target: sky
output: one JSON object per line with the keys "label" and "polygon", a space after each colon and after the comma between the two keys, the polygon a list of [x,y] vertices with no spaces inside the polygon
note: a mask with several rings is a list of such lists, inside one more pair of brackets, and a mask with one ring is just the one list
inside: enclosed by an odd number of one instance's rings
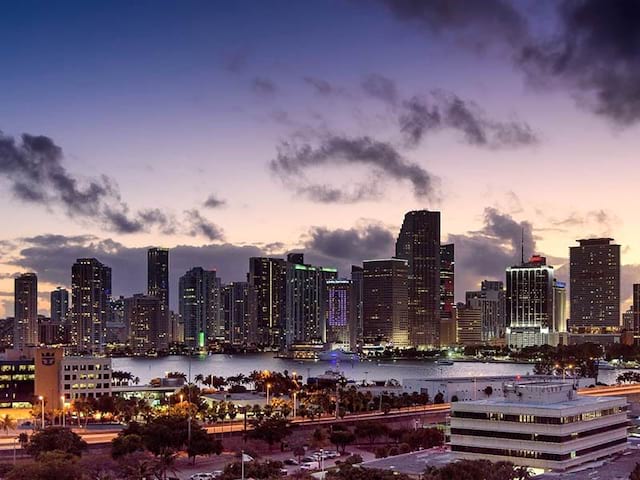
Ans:
{"label": "sky", "polygon": [[484,278],[503,278],[505,267],[518,261],[523,231],[526,252],[544,254],[566,280],[568,249],[579,238],[608,235],[623,247],[622,293],[627,304],[633,282],[640,281],[640,255],[636,217],[637,153],[640,149],[640,5],[632,0],[528,1],[396,0],[122,1],[0,1],[0,222],[0,315],[13,315],[13,279],[19,272],[34,271],[39,275],[40,311],[47,314],[49,292],[58,285],[69,286],[71,265],[77,257],[94,256],[113,268],[114,294],[127,295],[145,291],[147,246],[171,247],[171,305],[177,304],[177,277],[195,265],[217,269],[224,282],[244,280],[250,256],[304,251],[309,262],[338,267],[343,276],[364,259],[391,256],[404,212],[423,208],[442,211],[442,241],[456,244],[456,296],[460,300]]}

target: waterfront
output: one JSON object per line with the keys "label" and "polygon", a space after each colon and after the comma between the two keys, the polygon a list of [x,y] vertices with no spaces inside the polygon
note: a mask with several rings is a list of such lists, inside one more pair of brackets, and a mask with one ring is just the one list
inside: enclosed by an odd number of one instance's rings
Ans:
{"label": "waterfront", "polygon": [[[228,377],[242,373],[246,375],[255,370],[285,371],[296,372],[304,378],[320,374],[329,369],[336,369],[342,371],[348,379],[359,381],[367,379],[368,381],[395,379],[401,382],[405,378],[434,377],[466,377],[496,375],[520,375],[524,377],[532,373],[533,365],[522,363],[489,363],[466,361],[456,361],[452,366],[441,366],[432,361],[420,360],[388,360],[382,361],[372,360],[352,362],[344,362],[337,365],[333,363],[320,361],[303,361],[275,358],[273,353],[261,353],[259,354],[236,354],[232,355],[218,354],[191,358],[184,356],[172,356],[155,358],[123,357],[113,359],[113,369],[127,371],[140,378],[140,384],[146,384],[153,378],[163,377],[167,372],[178,371],[188,374],[190,363],[192,378],[198,374]],[[622,370],[600,370],[599,381],[609,384],[615,383],[615,379]]]}

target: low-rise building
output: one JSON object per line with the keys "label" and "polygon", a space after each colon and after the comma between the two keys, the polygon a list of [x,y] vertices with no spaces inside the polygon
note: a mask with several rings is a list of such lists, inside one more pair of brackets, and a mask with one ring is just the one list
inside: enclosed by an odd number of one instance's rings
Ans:
{"label": "low-rise building", "polygon": [[534,381],[504,385],[502,398],[485,399],[476,401],[451,403],[451,449],[460,459],[487,459],[493,461],[508,461],[518,465],[545,470],[565,470],[580,464],[607,457],[624,449],[627,442],[627,400],[621,397],[595,397],[578,395],[576,384],[565,382],[547,382]]}
{"label": "low-rise building", "polygon": [[105,395],[110,396],[112,393],[111,381],[111,358],[103,357],[83,356],[81,357],[73,356],[63,357],[60,375],[60,387],[61,393],[65,398],[65,402],[71,402],[76,399],[81,398],[97,398]]}

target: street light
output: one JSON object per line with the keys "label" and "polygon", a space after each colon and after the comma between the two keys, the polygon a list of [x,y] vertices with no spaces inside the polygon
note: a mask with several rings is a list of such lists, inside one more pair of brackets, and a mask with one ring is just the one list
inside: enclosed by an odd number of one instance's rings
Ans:
{"label": "street light", "polygon": [[41,402],[41,412],[42,424],[42,428],[44,431],[45,423],[44,402],[44,398],[43,396],[39,396],[38,398]]}
{"label": "street light", "polygon": [[64,429],[66,425],[65,404],[65,396],[63,395],[60,397],[62,409],[62,425]]}
{"label": "street light", "polygon": [[182,394],[178,395],[180,396],[180,403],[184,402],[183,401],[183,399],[184,395]]}
{"label": "street light", "polygon": [[293,393],[293,416],[294,420],[296,418],[297,410],[297,393],[295,390]]}
{"label": "street light", "polygon": [[270,404],[269,399],[269,392],[271,385],[272,384],[268,383],[266,385],[266,404],[268,405]]}

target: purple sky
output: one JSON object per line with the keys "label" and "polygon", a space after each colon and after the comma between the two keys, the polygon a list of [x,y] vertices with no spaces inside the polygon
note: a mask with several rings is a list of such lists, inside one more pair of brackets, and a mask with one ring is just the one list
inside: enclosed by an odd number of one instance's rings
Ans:
{"label": "purple sky", "polygon": [[503,278],[504,268],[518,257],[522,225],[526,230],[527,251],[546,254],[565,278],[568,249],[578,237],[612,235],[623,247],[623,295],[629,297],[632,282],[640,279],[635,193],[640,177],[635,158],[639,150],[640,12],[636,2],[487,2],[384,0],[366,2],[329,0],[325,1],[213,1],[65,2],[59,5],[34,1],[7,3],[0,17],[0,131],[0,218],[0,314],[13,314],[13,274],[33,269],[40,276],[41,311],[48,311],[47,293],[58,284],[69,285],[71,264],[76,257],[93,255],[114,268],[114,292],[127,295],[145,290],[144,246],[172,246],[173,297],[176,277],[195,264],[218,269],[224,281],[243,280],[249,256],[304,250],[310,260],[338,267],[345,276],[350,263],[393,254],[393,242],[405,211],[422,208],[442,210],[443,241],[456,241],[457,298],[484,278]]}

